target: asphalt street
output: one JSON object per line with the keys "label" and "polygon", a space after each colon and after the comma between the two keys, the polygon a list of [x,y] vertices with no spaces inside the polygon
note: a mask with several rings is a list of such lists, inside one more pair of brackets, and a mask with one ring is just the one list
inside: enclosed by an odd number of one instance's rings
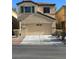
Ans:
{"label": "asphalt street", "polygon": [[46,45],[20,45],[18,46],[13,46],[12,49],[12,59],[66,59],[66,47],[64,46],[60,46]]}

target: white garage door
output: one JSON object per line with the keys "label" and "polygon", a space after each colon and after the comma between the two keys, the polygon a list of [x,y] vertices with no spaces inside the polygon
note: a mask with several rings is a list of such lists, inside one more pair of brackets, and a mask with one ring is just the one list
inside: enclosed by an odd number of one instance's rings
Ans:
{"label": "white garage door", "polygon": [[25,29],[23,31],[22,29],[22,34],[27,35],[48,35],[52,33],[52,25],[50,24],[27,24]]}

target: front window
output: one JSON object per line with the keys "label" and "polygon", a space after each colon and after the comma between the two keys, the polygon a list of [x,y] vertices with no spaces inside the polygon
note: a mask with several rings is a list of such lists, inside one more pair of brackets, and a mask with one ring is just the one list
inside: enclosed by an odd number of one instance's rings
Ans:
{"label": "front window", "polygon": [[35,13],[35,7],[33,6],[24,6],[26,7],[22,6],[20,8],[20,13]]}
{"label": "front window", "polygon": [[50,8],[48,7],[44,7],[44,11],[42,12],[46,13],[50,13]]}
{"label": "front window", "polygon": [[25,9],[25,13],[34,13],[35,11],[35,10],[34,6],[27,6],[23,9]]}
{"label": "front window", "polygon": [[26,13],[31,13],[31,7],[25,7],[25,13],[28,12]]}

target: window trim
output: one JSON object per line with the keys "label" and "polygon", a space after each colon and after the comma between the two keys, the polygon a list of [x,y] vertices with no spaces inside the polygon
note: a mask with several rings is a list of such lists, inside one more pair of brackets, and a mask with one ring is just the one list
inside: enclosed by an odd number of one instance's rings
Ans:
{"label": "window trim", "polygon": [[24,13],[24,7],[22,5],[20,8],[20,13]]}
{"label": "window trim", "polygon": [[35,6],[31,6],[31,12],[34,13],[35,13]]}

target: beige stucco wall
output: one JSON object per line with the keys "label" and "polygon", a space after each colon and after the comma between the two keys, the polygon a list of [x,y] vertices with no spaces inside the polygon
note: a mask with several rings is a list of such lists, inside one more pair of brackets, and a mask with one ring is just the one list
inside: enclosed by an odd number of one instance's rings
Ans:
{"label": "beige stucco wall", "polygon": [[[35,4],[29,2],[27,3],[23,3],[19,5],[18,4],[17,10],[19,10],[18,13],[19,15],[20,7],[21,6],[35,6],[35,12],[39,11],[39,12],[43,13],[43,9],[45,6],[39,6]],[[55,18],[56,7],[54,6],[47,6],[50,7],[50,13],[44,13],[45,14]]]}
{"label": "beige stucco wall", "polygon": [[38,11],[40,12],[43,13],[43,7],[42,6],[38,6],[37,12]]}
{"label": "beige stucco wall", "polygon": [[[22,28],[21,33],[22,31],[22,35],[28,35],[26,34],[31,35],[36,35],[40,34],[45,35],[54,34],[56,31],[56,21],[55,23],[56,20],[51,19],[47,17],[37,14],[33,15],[35,14],[32,15],[21,21]],[[42,26],[38,26],[35,24],[42,24]]]}
{"label": "beige stucco wall", "polygon": [[[48,6],[46,7],[50,7],[50,14],[55,14],[55,6]],[[43,8],[46,6],[39,6],[37,11],[44,13],[43,12]]]}
{"label": "beige stucco wall", "polygon": [[52,34],[55,34],[56,32],[56,21],[55,19],[52,23]]}
{"label": "beige stucco wall", "polygon": [[[49,6],[50,8],[50,13],[44,13],[45,14],[55,18],[55,14],[56,10],[55,11],[55,6]],[[38,11],[42,13],[43,13],[43,9],[45,6],[38,6],[37,12]]]}
{"label": "beige stucco wall", "polygon": [[54,20],[47,17],[39,14],[33,14],[25,18],[22,22],[22,24],[26,24],[35,23],[52,23],[53,21]]}

